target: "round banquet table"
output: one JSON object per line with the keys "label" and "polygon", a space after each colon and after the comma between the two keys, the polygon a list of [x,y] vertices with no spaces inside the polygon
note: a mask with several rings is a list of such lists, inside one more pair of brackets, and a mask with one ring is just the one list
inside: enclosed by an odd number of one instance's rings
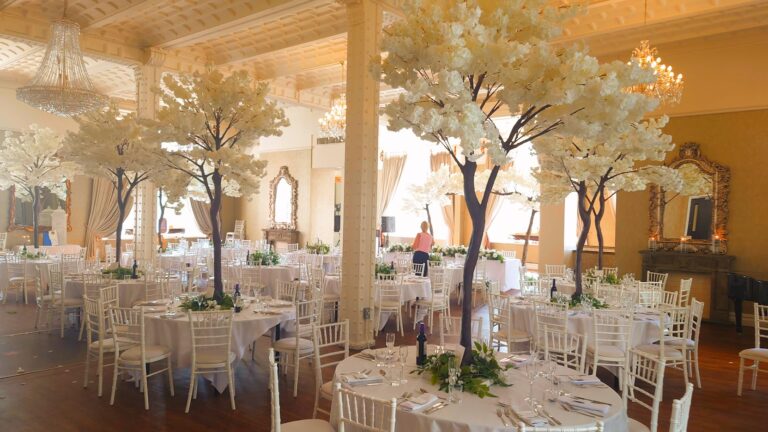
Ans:
{"label": "round banquet table", "polygon": [[[44,288],[48,283],[48,265],[54,261],[47,259],[30,260],[32,259],[26,261],[26,268],[27,276],[31,278],[36,278],[38,269],[40,270],[41,282]],[[0,263],[0,289],[5,292],[8,286],[9,278],[7,263]],[[26,295],[35,294],[34,287],[30,287]]]}
{"label": "round banquet table", "polygon": [[261,282],[267,289],[261,294],[275,298],[277,297],[277,281],[292,281],[299,278],[300,274],[300,269],[298,265],[277,265],[273,266],[258,266],[259,269]]}
{"label": "round banquet table", "polygon": [[[129,279],[125,280],[117,280],[113,281],[118,287],[118,299],[120,307],[131,307],[136,303],[145,300],[145,281],[141,279],[132,280]],[[78,280],[66,280],[64,297],[69,298],[81,299],[84,294],[84,285],[82,281]],[[179,279],[171,279],[171,283],[175,292],[178,292],[181,288],[181,283]],[[153,289],[156,286],[157,282],[148,282]]]}
{"label": "round banquet table", "polygon": [[[396,410],[396,431],[467,431],[476,432],[509,431],[515,429],[504,426],[496,414],[497,402],[505,402],[520,410],[528,409],[524,400],[528,395],[529,384],[522,369],[507,371],[507,382],[513,385],[509,387],[493,386],[490,391],[498,398],[488,397],[482,399],[475,395],[465,392],[461,394],[461,402],[447,406],[430,414],[423,413],[427,407],[414,411]],[[356,393],[385,400],[400,397],[403,393],[408,392],[418,395],[421,388],[439,397],[448,396],[431,383],[427,375],[408,374],[415,368],[416,347],[410,347],[405,370],[408,382],[393,386],[385,382],[379,385],[366,385],[350,387]],[[578,396],[609,403],[611,407],[603,419],[605,432],[625,432],[628,428],[621,397],[609,387],[604,385],[585,387],[578,387],[568,382],[567,378],[562,378],[561,389]],[[543,393],[548,383],[544,378],[538,378],[534,384],[534,397],[542,402],[547,412],[566,427],[594,425],[595,419],[576,412],[565,411],[559,403],[544,401]],[[334,379],[339,382],[342,375],[359,372],[365,369],[371,369],[374,365],[371,361],[352,356],[340,363],[336,369]],[[580,375],[575,371],[558,366],[555,375]],[[332,422],[337,423],[337,401],[334,396],[332,404]],[[505,357],[507,353],[496,353],[497,357]]]}
{"label": "round banquet table", "polygon": [[[192,345],[190,324],[186,312],[179,309],[175,318],[168,318],[164,316],[165,306],[144,307],[145,313],[145,327],[146,343],[166,346],[170,348],[172,355],[172,363],[175,368],[191,368]],[[253,304],[249,304],[239,313],[234,314],[231,350],[236,356],[236,363],[242,359],[251,343],[277,326],[295,319],[295,309],[291,307],[277,307],[269,309],[275,314],[256,313],[253,308]],[[228,384],[226,374],[213,374],[206,376],[220,393],[224,391]]]}

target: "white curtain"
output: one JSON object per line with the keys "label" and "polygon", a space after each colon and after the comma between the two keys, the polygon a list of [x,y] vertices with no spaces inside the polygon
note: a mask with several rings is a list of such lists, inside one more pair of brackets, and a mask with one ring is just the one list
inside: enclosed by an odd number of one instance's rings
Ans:
{"label": "white curtain", "polygon": [[[452,158],[448,152],[439,152],[437,153],[433,153],[430,158],[430,164],[431,172],[435,172],[443,165],[448,165],[450,172],[454,171],[456,166]],[[454,212],[454,199],[451,195],[449,198],[449,203],[441,208],[444,221],[448,228],[448,243],[449,245],[453,244]]]}
{"label": "white curtain", "polygon": [[[92,180],[91,203],[86,228],[85,238],[88,258],[95,256],[101,242],[101,238],[115,233],[118,224],[119,212],[117,204],[117,192],[112,182],[106,179],[97,177]],[[134,202],[130,199],[126,206],[125,213],[125,217],[127,217]]]}
{"label": "white curtain", "polygon": [[394,155],[390,156],[386,156],[383,161],[383,168],[379,172],[379,177],[377,185],[377,214],[376,225],[379,226],[381,222],[381,218],[391,200],[398,185],[405,165],[407,155]]}
{"label": "white curtain", "polygon": [[196,221],[201,232],[209,237],[211,235],[213,230],[210,215],[210,204],[205,202],[192,199],[189,199],[194,217]]}

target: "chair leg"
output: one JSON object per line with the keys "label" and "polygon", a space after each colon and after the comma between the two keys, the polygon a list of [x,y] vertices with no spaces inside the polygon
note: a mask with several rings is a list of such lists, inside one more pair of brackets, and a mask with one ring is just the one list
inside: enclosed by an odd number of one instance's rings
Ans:
{"label": "chair leg", "polygon": [[103,385],[103,371],[104,365],[103,352],[100,350],[98,358],[97,368],[98,380],[98,397],[102,397]]}
{"label": "chair leg", "polygon": [[753,364],[753,370],[751,388],[753,390],[757,389],[756,388],[757,381],[757,377],[759,366],[759,361],[754,361]]}
{"label": "chair leg", "polygon": [[83,388],[87,388],[88,382],[89,373],[90,359],[90,352],[91,351],[87,350],[86,351],[85,371],[84,373]]}
{"label": "chair leg", "polygon": [[294,385],[293,398],[297,397],[298,383],[299,374],[300,356],[298,349],[297,350],[294,354]]}
{"label": "chair leg", "polygon": [[144,400],[144,404],[145,410],[149,410],[148,394],[147,377],[147,371],[145,365],[140,366],[142,370],[141,383],[141,387],[143,391]]}
{"label": "chair leg", "polygon": [[36,311],[35,317],[35,321],[34,328],[37,329],[38,327],[39,318],[40,314],[40,308],[39,305]]}
{"label": "chair leg", "polygon": [[[110,406],[114,404],[115,395],[116,391],[118,374],[118,359],[116,359],[115,362],[113,374],[112,386],[110,402]],[[115,355],[118,356],[117,352]]]}
{"label": "chair leg", "polygon": [[744,358],[740,358],[739,367],[739,372],[737,390],[737,395],[740,396],[742,395],[743,373],[744,367]]}
{"label": "chair leg", "polygon": [[684,380],[686,388],[689,382],[689,376],[688,363],[686,359],[684,357],[682,364],[684,376]]}
{"label": "chair leg", "polygon": [[185,413],[188,413],[193,395],[195,386],[196,376],[194,372],[194,367],[190,375],[191,376],[187,399],[186,407],[185,409]]}
{"label": "chair leg", "polygon": [[698,351],[698,349],[697,349],[693,351],[694,365],[697,383],[698,388],[701,389],[701,382],[699,366]]}
{"label": "chair leg", "polygon": [[82,341],[83,336],[85,327],[85,321],[82,316],[82,309],[79,309],[80,325],[80,329],[79,334],[78,341]]}
{"label": "chair leg", "polygon": [[228,366],[229,389],[231,405],[233,412],[236,408],[235,401],[235,385],[233,375],[233,371],[230,366],[229,368]]}
{"label": "chair leg", "polygon": [[173,377],[173,371],[171,362],[171,358],[170,354],[167,360],[167,369],[168,379],[170,391],[172,397],[175,396],[175,391]]}
{"label": "chair leg", "polygon": [[60,337],[63,338],[64,336],[65,315],[66,311],[64,306],[62,305],[61,304],[60,319]]}

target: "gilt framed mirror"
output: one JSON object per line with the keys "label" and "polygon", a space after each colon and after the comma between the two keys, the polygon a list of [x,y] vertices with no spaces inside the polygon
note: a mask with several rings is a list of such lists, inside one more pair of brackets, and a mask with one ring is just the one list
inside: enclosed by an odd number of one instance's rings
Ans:
{"label": "gilt framed mirror", "polygon": [[[8,231],[22,231],[33,232],[33,212],[31,200],[25,199],[17,195],[16,187],[12,186],[8,189],[9,193],[8,218],[9,222]],[[66,199],[62,199],[50,191],[45,187],[41,194],[41,210],[50,209],[65,209],[67,216],[67,231],[71,231],[71,184],[69,180],[65,181],[66,190]],[[39,230],[44,231],[50,230],[51,226],[41,225]]]}
{"label": "gilt framed mirror", "polygon": [[298,181],[290,175],[289,170],[287,166],[281,166],[278,173],[272,180],[270,186],[270,219],[272,228],[295,230],[297,225],[298,189]]}
{"label": "gilt framed mirror", "polygon": [[683,178],[684,188],[678,193],[667,191],[657,185],[652,185],[650,189],[650,216],[649,239],[660,249],[675,250],[681,248],[688,252],[707,252],[726,253],[728,236],[727,224],[728,220],[728,197],[730,186],[730,172],[729,168],[706,158],[696,143],[685,143],[680,147],[678,156],[669,163],[669,167],[678,169]]}

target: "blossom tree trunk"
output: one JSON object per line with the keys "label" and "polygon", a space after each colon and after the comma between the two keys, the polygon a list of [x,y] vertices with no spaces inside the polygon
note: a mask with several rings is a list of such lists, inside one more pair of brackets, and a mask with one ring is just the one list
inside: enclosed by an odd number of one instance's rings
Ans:
{"label": "blossom tree trunk", "polygon": [[32,206],[33,238],[33,245],[36,250],[39,246],[39,220],[41,209],[41,196],[40,198],[41,191],[39,186],[35,186],[33,189],[32,198]]}
{"label": "blossom tree trunk", "polygon": [[167,205],[167,201],[163,202],[163,187],[158,188],[158,209],[157,234],[158,244],[161,249],[163,244],[162,239],[162,223]]}
{"label": "blossom tree trunk", "polygon": [[535,217],[538,211],[535,209],[531,209],[529,221],[525,237],[521,261],[521,265],[525,266],[527,260],[527,256],[530,240],[532,229],[534,223]]}
{"label": "blossom tree trunk", "polygon": [[213,189],[210,193],[210,213],[212,233],[214,276],[214,298],[218,301],[223,300],[223,292],[222,269],[221,258],[222,252],[221,231],[219,218],[222,196],[222,176],[216,168],[212,175],[212,183]]}
{"label": "blossom tree trunk", "polygon": [[[122,241],[122,234],[127,206],[131,199],[133,190],[139,182],[127,180],[127,175],[124,169],[119,168],[115,170],[116,176],[114,184],[117,197],[118,217],[117,226],[115,234],[115,261],[119,267],[120,263]],[[134,242],[137,234],[134,226]]]}
{"label": "blossom tree trunk", "polygon": [[575,291],[572,297],[576,299],[581,298],[582,290],[582,266],[583,252],[591,225],[591,206],[587,201],[587,190],[586,183],[583,181],[579,183],[577,198],[578,196],[578,215],[582,223],[582,229],[578,239],[576,251],[574,275],[575,279]]}
{"label": "blossom tree trunk", "polygon": [[425,204],[424,208],[427,216],[427,220],[429,227],[429,231],[432,238],[434,241],[434,235],[430,210],[429,208],[429,204]]}
{"label": "blossom tree trunk", "polygon": [[[604,216],[605,210],[605,203],[604,190],[600,190],[598,201],[599,205],[600,206],[593,208],[595,228],[598,242],[598,250],[597,265],[598,269],[603,269],[604,238],[602,230],[601,222]],[[599,211],[594,209],[599,208]]]}

